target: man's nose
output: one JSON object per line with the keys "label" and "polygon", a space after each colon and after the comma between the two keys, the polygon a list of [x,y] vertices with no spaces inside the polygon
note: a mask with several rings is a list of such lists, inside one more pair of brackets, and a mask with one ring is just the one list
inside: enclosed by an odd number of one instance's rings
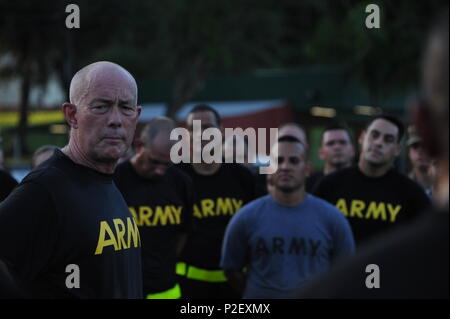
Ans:
{"label": "man's nose", "polygon": [[382,147],[384,143],[384,141],[383,137],[379,137],[374,140],[374,144],[377,146]]}
{"label": "man's nose", "polygon": [[278,170],[281,171],[286,171],[290,169],[289,161],[285,160],[283,161],[281,162],[283,163],[278,163]]}
{"label": "man's nose", "polygon": [[119,127],[123,126],[122,125],[122,114],[120,110],[119,106],[113,106],[108,114],[108,126]]}

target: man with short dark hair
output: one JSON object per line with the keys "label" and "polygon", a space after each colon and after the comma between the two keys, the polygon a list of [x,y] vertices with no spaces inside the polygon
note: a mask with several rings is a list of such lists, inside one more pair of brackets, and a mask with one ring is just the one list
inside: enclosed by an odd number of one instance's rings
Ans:
{"label": "man with short dark hair", "polygon": [[193,187],[191,178],[178,169],[172,166],[170,155],[170,151],[174,141],[169,140],[171,132],[176,126],[174,121],[165,117],[158,117],[153,119],[144,127],[136,146],[136,154],[130,159],[120,164],[116,171],[114,179],[138,225],[140,232],[142,244],[143,280],[144,296],[148,299],[177,299],[181,297],[181,291],[176,279],[176,260],[189,231],[192,218],[192,211],[194,199]]}
{"label": "man with short dark hair", "polygon": [[363,242],[382,232],[384,232],[394,226],[413,220],[421,212],[430,205],[430,201],[422,189],[407,177],[393,170],[393,163],[395,158],[401,154],[401,141],[404,130],[402,123],[396,118],[388,115],[382,115],[373,119],[367,126],[360,136],[361,152],[357,166],[341,170],[323,178],[314,192],[317,196],[326,200],[337,207],[349,220],[358,246]]}
{"label": "man with short dark hair", "polygon": [[323,177],[337,171],[351,166],[355,153],[354,147],[351,138],[349,131],[345,126],[339,125],[328,126],[322,133],[321,140],[321,146],[319,150],[319,157],[325,164],[323,170],[312,174],[307,180],[306,185],[307,192],[312,192]]}
{"label": "man with short dark hair", "polygon": [[123,156],[130,146],[141,110],[137,103],[137,85],[132,75],[122,67],[110,62],[97,62],[84,67],[74,75],[70,85],[70,102],[63,103],[62,110],[70,128],[69,143],[61,150],[56,150],[52,157],[30,173],[0,206],[0,258],[7,266],[12,275],[28,295],[35,298],[142,298],[141,252],[138,228],[122,196],[114,184],[112,177],[119,158]]}
{"label": "man with short dark hair", "polygon": [[241,292],[245,286],[244,298],[288,298],[296,287],[306,284],[313,277],[328,270],[335,261],[354,252],[354,240],[348,222],[337,209],[328,203],[305,192],[304,184],[307,172],[307,147],[294,136],[285,136],[278,139],[272,150],[272,160],[278,156],[278,170],[272,175],[273,187],[271,194],[258,199],[248,204],[233,217],[227,227],[223,244],[221,265],[227,276]]}
{"label": "man with short dark hair", "polygon": [[[180,257],[180,261],[177,266],[177,273],[180,277],[183,297],[188,298],[236,298],[240,296],[229,285],[220,265],[220,255],[224,231],[230,219],[241,207],[255,198],[255,184],[253,176],[248,169],[237,163],[223,163],[217,162],[207,163],[203,157],[200,163],[183,163],[178,166],[193,179],[196,198],[193,214],[194,218],[194,230],[188,238]],[[191,152],[201,154],[205,145],[212,142],[203,140],[199,143],[193,143],[194,138],[200,140],[204,130],[208,128],[217,128],[223,130],[220,117],[216,110],[206,104],[192,108],[186,120],[186,125],[190,133],[191,141]],[[194,121],[200,121],[201,127],[197,132]]]}

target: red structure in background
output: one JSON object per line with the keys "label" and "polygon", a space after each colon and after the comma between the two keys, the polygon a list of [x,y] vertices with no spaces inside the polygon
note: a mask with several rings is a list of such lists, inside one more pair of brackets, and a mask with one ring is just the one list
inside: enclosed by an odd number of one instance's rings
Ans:
{"label": "red structure in background", "polygon": [[[269,148],[270,139],[269,138],[270,128],[276,128],[285,123],[294,121],[294,114],[291,107],[287,101],[283,100],[265,100],[263,101],[247,101],[225,102],[201,102],[209,105],[218,111],[222,118],[224,128],[254,128],[258,134],[258,128],[262,128],[266,129],[266,153]],[[138,127],[136,133],[136,137],[138,137],[143,126],[153,118],[164,115],[165,107],[163,104],[144,104]],[[189,103],[180,110],[177,114],[176,119],[180,126],[184,128],[186,116],[192,108],[199,103]]]}

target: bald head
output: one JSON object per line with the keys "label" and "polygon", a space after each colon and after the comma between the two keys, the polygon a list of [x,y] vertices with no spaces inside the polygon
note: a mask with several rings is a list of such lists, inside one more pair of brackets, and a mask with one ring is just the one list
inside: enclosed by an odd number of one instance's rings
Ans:
{"label": "bald head", "polygon": [[154,146],[161,147],[170,147],[177,141],[170,140],[170,134],[172,130],[176,127],[176,123],[170,118],[161,116],[153,119],[145,126],[141,133],[140,137],[141,141],[145,147],[150,147]]}
{"label": "bald head", "polygon": [[133,76],[125,69],[119,65],[111,62],[103,61],[99,61],[88,65],[84,67],[75,74],[70,84],[70,102],[75,105],[79,105],[84,102],[86,97],[93,88],[100,83],[102,84],[121,81],[121,87],[125,90],[130,90],[134,96],[133,106],[137,104],[137,85]]}
{"label": "bald head", "polygon": [[71,127],[68,147],[63,148],[63,152],[70,155],[73,160],[78,163],[108,174],[114,171],[117,161],[125,155],[132,142],[141,108],[137,104],[137,87],[136,82],[129,72],[120,66],[110,62],[96,62],[85,67],[75,74],[70,84],[70,103],[66,102],[61,107],[67,122]]}

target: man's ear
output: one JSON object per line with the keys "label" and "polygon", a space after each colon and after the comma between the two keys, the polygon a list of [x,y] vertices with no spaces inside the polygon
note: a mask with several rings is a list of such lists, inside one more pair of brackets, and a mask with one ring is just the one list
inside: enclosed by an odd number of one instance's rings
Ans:
{"label": "man's ear", "polygon": [[322,147],[320,147],[318,153],[319,158],[323,161],[325,161],[325,155]]}
{"label": "man's ear", "polygon": [[135,146],[136,154],[139,154],[141,151],[144,145],[144,143],[140,140],[142,139],[137,139],[135,143]]}
{"label": "man's ear", "polygon": [[62,105],[62,111],[67,122],[71,128],[76,129],[78,128],[77,117],[76,119],[77,108],[74,104],[67,102]]}
{"label": "man's ear", "polygon": [[137,117],[138,119],[141,114],[142,110],[142,106],[137,106],[136,109],[137,115]]}

